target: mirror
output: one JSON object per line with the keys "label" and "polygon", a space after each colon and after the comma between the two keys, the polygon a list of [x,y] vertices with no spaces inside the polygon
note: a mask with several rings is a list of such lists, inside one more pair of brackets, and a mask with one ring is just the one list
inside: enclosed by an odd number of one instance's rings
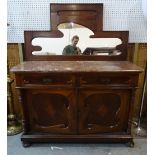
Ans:
{"label": "mirror", "polygon": [[64,47],[71,44],[72,37],[75,35],[79,36],[79,40],[76,46],[79,47],[81,56],[82,55],[103,55],[107,56],[112,55],[120,55],[122,51],[116,50],[116,46],[122,44],[122,41],[118,38],[90,38],[90,36],[94,35],[94,32],[89,29],[88,28],[78,24],[74,23],[63,23],[57,26],[58,30],[62,32],[65,35],[61,38],[34,38],[32,41],[32,45],[35,46],[39,46],[43,49],[40,51],[33,51],[32,54],[35,55],[62,55]]}

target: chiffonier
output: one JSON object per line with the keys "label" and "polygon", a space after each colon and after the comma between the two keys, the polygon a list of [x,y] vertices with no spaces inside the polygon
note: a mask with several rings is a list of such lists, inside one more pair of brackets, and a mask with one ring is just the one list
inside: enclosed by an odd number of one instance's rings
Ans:
{"label": "chiffonier", "polygon": [[[128,31],[102,31],[102,19],[103,9],[101,4],[52,4],[50,12],[51,18],[51,31],[27,31],[24,33],[25,37],[24,62],[12,68],[11,71],[15,73],[16,81],[16,87],[19,93],[19,100],[22,106],[24,116],[23,121],[24,132],[21,138],[24,147],[28,146],[32,143],[37,142],[111,142],[117,142],[128,143],[133,147],[133,139],[131,135],[131,125],[132,115],[135,93],[138,83],[139,73],[143,71],[141,68],[127,61],[127,53]],[[123,41],[121,45],[116,46],[115,51],[117,50],[121,52],[121,54],[112,54],[111,50],[103,48],[88,48],[91,49],[90,55],[84,55],[72,56],[50,55],[33,55],[32,51],[38,51],[42,48],[31,44],[32,39],[39,37],[44,37],[59,38],[64,35],[57,29],[57,25],[64,22],[71,22],[71,21],[85,26],[92,30],[94,34],[93,38],[119,38]],[[95,53],[99,52],[99,55],[93,53],[93,49],[95,49]],[[110,53],[105,55],[103,54],[105,51]]]}

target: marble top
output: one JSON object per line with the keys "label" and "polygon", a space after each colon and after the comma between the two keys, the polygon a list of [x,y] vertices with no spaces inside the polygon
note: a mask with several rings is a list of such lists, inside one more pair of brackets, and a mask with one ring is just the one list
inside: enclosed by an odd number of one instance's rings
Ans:
{"label": "marble top", "polygon": [[143,69],[127,61],[26,61],[12,68],[11,69],[12,72],[47,72],[45,73],[56,72],[142,72],[143,70]]}

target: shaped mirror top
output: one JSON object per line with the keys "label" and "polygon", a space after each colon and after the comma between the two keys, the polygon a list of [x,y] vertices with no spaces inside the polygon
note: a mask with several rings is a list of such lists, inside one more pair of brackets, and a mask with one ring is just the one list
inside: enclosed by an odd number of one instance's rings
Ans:
{"label": "shaped mirror top", "polygon": [[74,23],[70,22],[72,23],[63,23],[57,26],[58,30],[62,32],[64,37],[60,38],[44,38],[38,37],[33,39],[32,41],[32,45],[35,46],[39,46],[42,48],[41,51],[34,51],[33,50],[32,55],[80,55],[103,55],[107,56],[112,55],[120,55],[122,51],[116,50],[116,46],[117,46],[123,43],[122,42],[119,38],[91,38],[90,36],[94,36],[94,32],[89,29],[88,28],[78,24]]}

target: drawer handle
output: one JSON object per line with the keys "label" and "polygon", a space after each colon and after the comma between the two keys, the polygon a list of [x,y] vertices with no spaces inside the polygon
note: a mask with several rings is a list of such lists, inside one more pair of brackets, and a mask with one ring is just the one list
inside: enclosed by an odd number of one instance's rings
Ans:
{"label": "drawer handle", "polygon": [[72,78],[71,80],[67,81],[67,84],[72,84],[73,82]]}
{"label": "drawer handle", "polygon": [[87,84],[87,81],[81,79],[81,82],[79,83],[83,84]]}
{"label": "drawer handle", "polygon": [[25,84],[29,84],[30,82],[27,80],[23,80],[24,85]]}
{"label": "drawer handle", "polygon": [[46,78],[41,80],[43,81],[41,82],[46,83],[51,83],[55,80]]}
{"label": "drawer handle", "polygon": [[111,83],[111,80],[109,79],[101,79],[100,81],[105,84],[107,84]]}

